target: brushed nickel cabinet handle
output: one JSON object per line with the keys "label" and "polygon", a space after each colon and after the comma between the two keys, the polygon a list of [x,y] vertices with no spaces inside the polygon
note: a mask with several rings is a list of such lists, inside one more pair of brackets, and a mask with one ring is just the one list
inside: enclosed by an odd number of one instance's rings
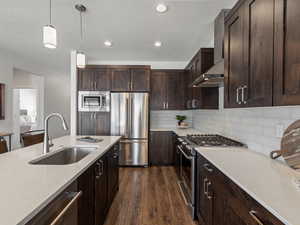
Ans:
{"label": "brushed nickel cabinet handle", "polygon": [[207,163],[206,162],[203,166],[207,171],[211,173],[212,171],[213,173],[213,169],[209,167],[209,164]]}
{"label": "brushed nickel cabinet handle", "polygon": [[59,221],[65,214],[74,203],[79,199],[82,194],[82,191],[78,192],[66,206],[53,221],[52,221],[50,225],[54,225],[58,224]]}
{"label": "brushed nickel cabinet handle", "polygon": [[258,218],[256,214],[258,213],[254,210],[251,210],[249,213],[251,217],[255,220],[256,223],[260,225],[264,225],[262,221]]}
{"label": "brushed nickel cabinet handle", "polygon": [[96,172],[95,170],[96,175],[96,179],[99,179],[101,176],[101,165],[98,161],[96,164],[96,169],[95,167]]}
{"label": "brushed nickel cabinet handle", "polygon": [[241,104],[242,103],[239,98],[240,90],[242,89],[240,85],[236,90],[236,100],[237,104]]}
{"label": "brushed nickel cabinet handle", "polygon": [[244,95],[245,89],[249,88],[246,86],[248,85],[244,85],[242,88],[241,86],[242,90],[242,102],[243,104],[247,104],[247,101],[245,99],[245,93]]}
{"label": "brushed nickel cabinet handle", "polygon": [[207,197],[207,189],[206,191],[207,186],[208,185],[206,185],[208,180],[206,177],[203,182],[203,185],[204,193]]}
{"label": "brushed nickel cabinet handle", "polygon": [[212,183],[209,181],[208,183],[207,181],[206,188],[206,195],[209,200],[212,199],[212,196],[209,195],[209,185],[210,187]]}

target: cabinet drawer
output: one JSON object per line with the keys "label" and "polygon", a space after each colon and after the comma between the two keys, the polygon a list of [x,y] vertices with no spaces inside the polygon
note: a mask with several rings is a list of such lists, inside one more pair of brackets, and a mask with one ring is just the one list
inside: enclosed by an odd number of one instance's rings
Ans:
{"label": "cabinet drawer", "polygon": [[81,196],[82,192],[77,190],[77,183],[75,182],[66,189],[57,197],[50,203],[37,215],[29,222],[28,221],[27,225],[78,225],[78,201]]}

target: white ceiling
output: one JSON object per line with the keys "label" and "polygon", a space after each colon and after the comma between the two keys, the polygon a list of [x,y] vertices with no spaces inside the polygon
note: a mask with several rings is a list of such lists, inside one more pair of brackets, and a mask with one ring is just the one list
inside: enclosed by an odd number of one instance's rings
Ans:
{"label": "white ceiling", "polygon": [[[210,47],[213,39],[213,20],[222,8],[231,8],[237,0],[173,0],[163,1],[170,7],[166,14],[158,14],[155,10],[157,0],[53,0],[53,24],[56,28],[58,33],[58,48],[54,50],[44,48],[42,44],[42,26],[47,24],[49,19],[49,0],[7,0],[1,2],[0,15],[0,48],[11,51],[13,53],[37,63],[44,64],[65,70],[69,70],[70,50],[79,48],[79,14],[74,8],[75,3],[82,3],[87,7],[87,11],[84,15],[85,36],[84,49],[90,60],[117,61],[188,61],[200,47]],[[113,41],[114,45],[111,49],[104,47],[103,43],[106,39]],[[153,43],[158,40],[162,41],[164,45],[160,48],[154,48]]]}

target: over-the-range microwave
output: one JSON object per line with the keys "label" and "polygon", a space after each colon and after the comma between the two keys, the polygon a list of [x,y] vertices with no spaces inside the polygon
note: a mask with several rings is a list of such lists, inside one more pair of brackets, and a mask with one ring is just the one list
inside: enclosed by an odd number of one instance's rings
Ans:
{"label": "over-the-range microwave", "polygon": [[78,111],[83,112],[109,112],[110,110],[110,92],[108,91],[79,91],[78,96]]}

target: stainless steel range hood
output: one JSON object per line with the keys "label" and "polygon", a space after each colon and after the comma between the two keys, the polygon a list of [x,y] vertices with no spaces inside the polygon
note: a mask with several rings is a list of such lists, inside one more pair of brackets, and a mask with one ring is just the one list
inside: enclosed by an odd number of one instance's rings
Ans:
{"label": "stainless steel range hood", "polygon": [[208,71],[201,75],[197,78],[195,80],[192,84],[192,87],[216,87],[223,86],[224,78],[224,60],[222,60],[220,61],[209,69]]}

